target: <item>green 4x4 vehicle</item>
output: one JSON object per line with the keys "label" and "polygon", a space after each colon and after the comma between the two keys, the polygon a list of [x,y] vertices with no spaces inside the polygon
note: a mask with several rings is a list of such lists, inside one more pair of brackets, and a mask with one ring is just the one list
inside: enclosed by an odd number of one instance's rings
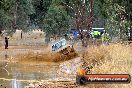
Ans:
{"label": "green 4x4 vehicle", "polygon": [[92,38],[93,38],[100,40],[104,40],[102,41],[106,40],[110,40],[111,39],[108,33],[105,32],[104,28],[92,28],[91,34]]}

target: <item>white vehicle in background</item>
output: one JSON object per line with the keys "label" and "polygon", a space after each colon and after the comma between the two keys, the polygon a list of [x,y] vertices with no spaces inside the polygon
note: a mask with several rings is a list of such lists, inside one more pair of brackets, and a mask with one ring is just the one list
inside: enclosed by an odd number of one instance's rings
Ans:
{"label": "white vehicle in background", "polygon": [[74,57],[77,55],[73,47],[71,46],[73,45],[68,44],[65,38],[61,38],[63,39],[60,39],[56,41],[51,43],[50,48],[51,48],[51,52],[55,54],[58,53],[62,59],[65,59],[67,57],[71,57],[69,58]]}
{"label": "white vehicle in background", "polygon": [[58,40],[52,43],[51,46],[52,49],[50,49],[54,52],[61,51],[59,50],[67,47],[67,43],[65,38],[62,39]]}

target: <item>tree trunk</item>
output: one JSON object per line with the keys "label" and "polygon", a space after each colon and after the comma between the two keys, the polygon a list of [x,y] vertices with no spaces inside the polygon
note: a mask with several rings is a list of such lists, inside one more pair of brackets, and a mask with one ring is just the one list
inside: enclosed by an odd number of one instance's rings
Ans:
{"label": "tree trunk", "polygon": [[14,29],[16,30],[17,28],[17,16],[18,4],[17,0],[16,1],[15,9],[14,13],[14,17],[13,28]]}
{"label": "tree trunk", "polygon": [[124,31],[123,24],[124,17],[122,13],[123,12],[120,12],[119,17],[119,29],[120,27],[119,33],[119,37],[122,42],[123,36],[123,29]]}

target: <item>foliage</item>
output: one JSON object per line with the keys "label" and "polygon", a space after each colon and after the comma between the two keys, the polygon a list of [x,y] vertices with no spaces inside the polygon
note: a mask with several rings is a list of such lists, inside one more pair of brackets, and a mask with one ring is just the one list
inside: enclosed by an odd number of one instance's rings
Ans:
{"label": "foliage", "polygon": [[32,3],[32,0],[3,0],[1,1],[0,2],[0,30],[6,30],[12,32],[16,30],[17,29],[27,30],[26,29],[28,25],[28,21],[29,21],[28,15],[33,13],[33,7],[31,3]]}
{"label": "foliage", "polygon": [[64,6],[60,5],[58,1],[55,5],[55,3],[50,6],[48,11],[45,17],[44,22],[45,26],[44,24],[44,29],[46,29],[48,33],[52,34],[56,34],[60,35],[60,33],[64,32],[62,31],[67,31],[65,30],[69,28],[69,23],[70,17],[65,10]]}
{"label": "foliage", "polygon": [[120,36],[121,39],[125,33],[125,30],[129,29],[127,28],[130,27],[131,23],[130,14],[131,10],[129,9],[131,9],[131,5],[130,0],[125,1],[127,0],[98,0],[99,3],[97,4],[99,4],[101,13],[105,20],[105,29],[108,29],[106,30],[112,34],[112,35],[117,34],[115,35]]}
{"label": "foliage", "polygon": [[[85,5],[83,10],[84,0],[1,0],[0,3],[0,30],[9,30],[14,31],[17,29],[21,29],[24,31],[31,31],[29,30],[38,27],[45,31],[49,34],[55,34],[59,35],[66,31],[70,28],[75,28],[79,25],[80,29],[83,24],[86,30],[87,29],[89,17],[90,15],[90,0],[85,0]],[[112,34],[118,34],[122,32],[124,32],[120,30],[125,30],[132,25],[132,16],[131,12],[132,6],[131,0],[93,0],[94,2],[93,6],[94,4],[92,19],[92,27],[105,27],[105,29]],[[84,21],[85,23],[82,22]]]}
{"label": "foliage", "polygon": [[11,23],[13,19],[13,17],[10,10],[12,9],[12,5],[14,4],[14,0],[1,0],[0,3],[0,30],[2,30],[6,29],[11,28],[12,24],[11,26]]}
{"label": "foliage", "polygon": [[47,12],[51,4],[52,0],[33,0],[32,3],[34,10],[35,10],[34,13],[29,15],[30,19],[30,25],[34,24],[35,26],[39,26],[41,29],[43,25],[44,25],[43,22],[44,19],[46,14],[47,14]]}

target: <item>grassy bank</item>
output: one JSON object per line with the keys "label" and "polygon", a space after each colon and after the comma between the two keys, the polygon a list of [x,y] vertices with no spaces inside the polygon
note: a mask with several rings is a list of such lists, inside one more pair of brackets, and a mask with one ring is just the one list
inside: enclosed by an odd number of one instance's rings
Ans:
{"label": "grassy bank", "polygon": [[[94,67],[91,69],[91,73],[94,74],[128,74],[132,75],[132,47],[131,47],[127,45],[115,44],[110,44],[112,45],[104,46],[99,46],[97,47],[95,46],[87,49],[83,55],[84,59],[85,63],[86,61],[87,66],[90,65],[91,65]],[[109,84],[94,84],[92,85],[93,84],[88,85],[92,87],[90,88],[132,88],[132,83],[128,84],[111,84],[113,85]]]}

